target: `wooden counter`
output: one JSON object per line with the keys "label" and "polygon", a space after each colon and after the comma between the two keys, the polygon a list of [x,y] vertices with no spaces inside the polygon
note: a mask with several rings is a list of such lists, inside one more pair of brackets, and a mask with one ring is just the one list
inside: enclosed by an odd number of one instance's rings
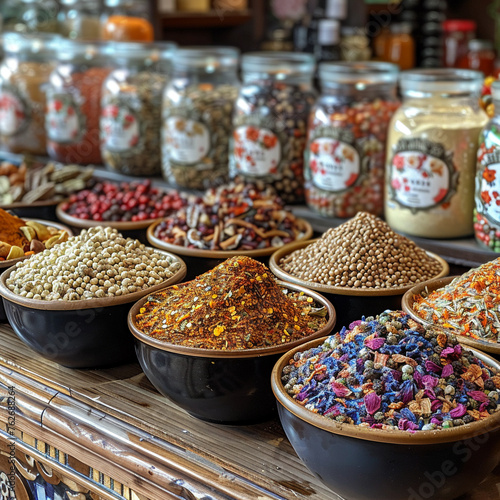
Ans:
{"label": "wooden counter", "polygon": [[[44,498],[57,498],[81,500],[100,499],[117,499],[256,500],[334,500],[339,498],[310,473],[296,455],[277,420],[250,426],[223,426],[199,421],[168,401],[152,387],[137,363],[106,370],[70,370],[39,357],[19,340],[8,326],[0,324],[0,497],[8,499],[9,451],[15,448],[16,496],[17,500]],[[500,467],[477,491],[459,500],[496,500],[500,498]],[[38,489],[47,495],[35,497],[31,492]],[[15,401],[15,419],[11,413]]]}

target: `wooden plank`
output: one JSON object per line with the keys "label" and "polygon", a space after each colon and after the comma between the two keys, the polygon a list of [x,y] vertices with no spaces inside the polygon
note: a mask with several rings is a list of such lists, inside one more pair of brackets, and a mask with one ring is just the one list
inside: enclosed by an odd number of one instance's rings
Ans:
{"label": "wooden plank", "polygon": [[225,10],[221,12],[214,10],[206,13],[188,12],[178,12],[165,14],[161,15],[161,23],[163,28],[181,29],[206,28],[217,28],[232,27],[247,23],[253,18],[250,10],[234,11]]}

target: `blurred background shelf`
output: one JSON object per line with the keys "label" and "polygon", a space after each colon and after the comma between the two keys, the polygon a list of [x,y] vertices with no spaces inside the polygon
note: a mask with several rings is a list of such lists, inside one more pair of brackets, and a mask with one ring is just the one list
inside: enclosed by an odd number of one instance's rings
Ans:
{"label": "blurred background shelf", "polygon": [[252,20],[252,10],[234,11],[220,11],[213,10],[205,13],[202,12],[198,13],[181,12],[167,13],[161,14],[161,24],[162,28],[179,29],[212,28],[220,28],[240,26]]}

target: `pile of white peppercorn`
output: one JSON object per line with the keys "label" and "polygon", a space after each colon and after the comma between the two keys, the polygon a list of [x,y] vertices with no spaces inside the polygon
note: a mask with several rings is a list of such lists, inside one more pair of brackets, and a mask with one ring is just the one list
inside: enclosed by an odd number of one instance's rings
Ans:
{"label": "pile of white peppercorn", "polygon": [[294,276],[307,281],[324,285],[365,289],[385,289],[409,286],[436,277],[442,270],[442,264],[431,257],[411,240],[392,231],[388,225],[378,217],[361,211],[357,216],[335,228],[330,229],[317,241],[286,256],[278,264],[283,270]]}
{"label": "pile of white peppercorn", "polygon": [[160,253],[136,240],[125,238],[113,228],[96,227],[87,230],[83,230],[80,235],[71,238],[66,242],[44,251],[27,260],[19,263],[6,281],[7,286],[12,292],[27,298],[50,301],[57,300],[72,301],[125,295],[143,290],[162,283],[175,274],[180,269],[181,263],[170,256]]}

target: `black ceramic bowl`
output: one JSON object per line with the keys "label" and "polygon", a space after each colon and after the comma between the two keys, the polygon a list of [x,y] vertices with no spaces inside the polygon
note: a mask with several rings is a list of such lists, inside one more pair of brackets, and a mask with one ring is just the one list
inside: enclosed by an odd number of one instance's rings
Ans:
{"label": "black ceramic bowl", "polygon": [[[346,499],[365,500],[418,500],[424,498],[435,500],[452,500],[472,490],[493,471],[500,461],[500,411],[484,420],[458,427],[439,430],[414,432],[370,429],[348,424],[340,424],[308,410],[291,398],[286,392],[281,381],[282,371],[294,354],[317,346],[325,342],[325,338],[315,340],[292,350],[281,357],[273,369],[271,378],[272,388],[278,402],[278,410],[281,423],[289,440],[297,454],[311,472],[336,493]],[[500,371],[500,363],[480,351],[472,350],[483,363]]]}
{"label": "black ceramic bowl", "polygon": [[[163,221],[159,220],[150,225],[147,230],[147,241],[154,247],[182,256],[187,265],[188,271],[186,280],[191,280],[204,273],[212,269],[227,259],[234,256],[247,256],[259,261],[267,266],[268,264],[270,255],[277,250],[277,246],[263,249],[247,250],[209,250],[190,248],[168,243],[155,236],[157,226]],[[308,240],[313,234],[313,230],[310,224],[303,219],[299,219],[300,229],[303,235],[299,241]]]}
{"label": "black ceramic bowl", "polygon": [[276,403],[269,383],[269,379],[273,366],[284,352],[313,338],[329,334],[335,326],[336,314],[332,304],[319,294],[295,285],[280,283],[283,287],[295,291],[302,291],[319,304],[327,308],[328,314],[328,323],[324,327],[306,339],[273,347],[233,351],[214,350],[181,346],[159,341],[143,333],[136,325],[135,318],[143,304],[147,301],[147,296],[133,306],[129,314],[129,327],[136,340],[136,348],[137,356],[144,372],[158,391],[193,416],[206,421],[224,424],[246,424],[266,420],[276,413]]}
{"label": "black ceramic bowl", "polygon": [[[269,268],[279,279],[300,285],[319,292],[331,301],[337,310],[337,325],[339,329],[343,326],[348,327],[350,323],[363,317],[376,316],[386,310],[400,310],[403,294],[410,289],[413,285],[388,289],[362,289],[345,287],[329,286],[303,280],[283,270],[279,265],[280,260],[294,251],[314,243],[316,240],[293,242],[281,248],[271,255],[269,262]],[[441,264],[442,270],[436,277],[446,276],[449,271],[448,263],[436,254],[428,252],[426,253]]]}
{"label": "black ceramic bowl", "polygon": [[133,337],[129,334],[127,324],[127,315],[131,305],[145,295],[181,281],[186,273],[185,263],[177,256],[168,254],[180,263],[180,269],[170,278],[157,286],[124,296],[93,299],[81,301],[47,301],[30,299],[14,294],[6,285],[6,280],[14,269],[10,268],[0,278],[0,294],[3,298],[6,315],[14,331],[22,341],[42,356],[69,368],[93,368],[111,366],[135,360]]}
{"label": "black ceramic bowl", "polygon": [[424,293],[427,295],[438,289],[447,285],[458,276],[451,276],[449,277],[435,279],[428,282],[417,285],[406,292],[402,300],[402,309],[414,319],[422,324],[436,328],[440,328],[451,334],[456,335],[458,342],[495,355],[496,357],[500,356],[500,344],[497,342],[491,342],[484,340],[476,339],[466,335],[463,331],[455,329],[446,329],[437,324],[426,321],[419,317],[413,308],[415,297]]}
{"label": "black ceramic bowl", "polygon": [[[26,220],[31,220],[45,224],[43,225],[54,227],[58,229],[62,229],[67,231],[69,236],[73,236],[73,233],[70,228],[62,224],[54,222],[50,220],[43,220],[36,218],[26,218]],[[0,262],[0,275],[17,263],[27,259],[30,257],[25,256],[16,259],[12,259]],[[3,323],[7,321],[7,317],[4,308],[2,299],[0,297],[0,323]]]}

